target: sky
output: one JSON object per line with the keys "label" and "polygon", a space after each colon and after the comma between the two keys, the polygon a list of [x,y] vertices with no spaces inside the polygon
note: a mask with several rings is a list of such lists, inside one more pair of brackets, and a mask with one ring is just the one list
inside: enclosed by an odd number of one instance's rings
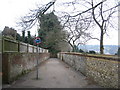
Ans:
{"label": "sky", "polygon": [[[37,8],[36,7],[36,5],[43,4],[45,4],[49,2],[50,1],[52,0],[0,0],[0,12],[1,10],[0,17],[0,30],[3,30],[5,26],[11,27],[17,30],[18,33],[21,33],[21,29],[20,31],[16,24],[16,22],[18,22],[19,21],[21,16],[25,16],[29,11],[31,9]],[[108,31],[109,36],[105,36],[104,39],[104,45],[118,45],[118,31],[116,30],[109,30],[109,33]],[[91,40],[86,44],[93,45],[99,45],[99,41],[95,40]],[[65,8],[61,7],[60,6],[60,5],[56,3],[55,6],[56,11],[63,10],[65,10]],[[34,34],[37,33],[37,24],[35,27],[30,30],[32,35],[36,35]],[[98,36],[99,36],[99,32],[97,32],[93,35]],[[61,1],[62,0],[58,0],[56,1],[60,3]],[[116,23],[115,21],[116,25],[118,23],[116,19]],[[71,1],[69,0],[63,0],[66,1]],[[114,1],[115,0],[111,0],[109,1]],[[67,8],[66,8],[66,10],[69,10]],[[114,2],[110,2],[112,3]]]}

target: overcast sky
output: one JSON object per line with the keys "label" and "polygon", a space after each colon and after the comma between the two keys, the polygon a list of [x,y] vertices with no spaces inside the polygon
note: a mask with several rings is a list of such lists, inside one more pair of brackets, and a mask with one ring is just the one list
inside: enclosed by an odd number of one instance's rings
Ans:
{"label": "overcast sky", "polygon": [[[22,16],[26,15],[29,11],[29,9],[31,9],[36,8],[36,4],[44,4],[52,0],[0,0],[0,12],[1,10],[0,17],[0,30],[3,30],[5,26],[13,27],[13,28],[17,29],[16,24],[16,23],[19,19]],[[116,30],[110,30],[108,34],[110,35],[107,37],[105,36],[104,44],[107,45],[118,45],[118,31]],[[95,40],[90,40],[88,44],[95,44],[99,45],[99,41]],[[34,35],[35,35],[36,31],[37,33],[36,26],[32,29],[31,30],[31,34]],[[56,4],[55,9],[56,9],[60,8],[60,4],[58,7],[57,5],[59,4]],[[113,2],[114,1],[116,0],[110,0],[108,1],[113,1],[110,3],[114,3]],[[59,2],[62,0],[57,0],[57,2]],[[71,1],[69,0],[63,0],[66,1]],[[116,23],[117,25],[117,21],[116,19]],[[21,32],[19,31],[18,31],[19,33]],[[98,33],[99,35],[99,32]]]}

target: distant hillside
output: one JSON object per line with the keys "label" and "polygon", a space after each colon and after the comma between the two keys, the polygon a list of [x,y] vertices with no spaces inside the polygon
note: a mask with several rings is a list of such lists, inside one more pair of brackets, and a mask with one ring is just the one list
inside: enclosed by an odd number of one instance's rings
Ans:
{"label": "distant hillside", "polygon": [[[118,45],[104,45],[104,53],[106,54],[108,54],[115,55],[113,54],[117,53],[118,49]],[[77,48],[84,50],[85,51],[91,51],[92,50],[97,52],[98,54],[100,50],[99,51],[100,46],[98,45],[81,45]]]}

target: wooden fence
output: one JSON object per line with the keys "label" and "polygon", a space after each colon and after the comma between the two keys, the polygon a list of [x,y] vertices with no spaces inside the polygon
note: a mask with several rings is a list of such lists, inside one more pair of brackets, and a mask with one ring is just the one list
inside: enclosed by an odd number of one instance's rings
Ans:
{"label": "wooden fence", "polygon": [[1,39],[3,40],[0,39],[1,42],[2,40],[2,52],[14,52],[27,53],[37,53],[37,48],[38,50],[38,52],[41,53],[48,53],[48,51],[49,50],[38,47],[28,44],[21,42],[17,42],[19,41],[12,40],[5,38]]}

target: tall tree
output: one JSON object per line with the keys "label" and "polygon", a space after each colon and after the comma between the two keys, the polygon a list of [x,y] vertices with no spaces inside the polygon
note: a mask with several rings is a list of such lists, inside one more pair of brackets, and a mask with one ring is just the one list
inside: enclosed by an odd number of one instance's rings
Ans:
{"label": "tall tree", "polygon": [[[111,27],[115,27],[115,23],[114,25],[111,23],[113,20],[114,13],[118,11],[116,9],[120,4],[115,5],[114,3],[112,7],[109,7],[109,0],[72,0],[72,1],[64,3],[64,5],[67,4],[68,6],[72,6],[72,4],[74,8],[72,12],[73,13],[65,12],[64,13],[65,15],[61,17],[67,18],[66,19],[65,25],[66,24],[67,24],[68,21],[70,23],[73,22],[73,21],[71,21],[71,17],[72,19],[73,17],[75,22],[78,22],[79,18],[77,19],[74,19],[76,18],[81,16],[81,14],[84,18],[84,15],[87,19],[89,16],[89,14],[91,14],[93,19],[92,22],[93,23],[89,26],[96,27],[97,24],[100,30],[100,39],[98,39],[100,42],[100,53],[103,54],[104,54],[104,37],[105,33],[107,36],[107,32],[109,29],[107,28]],[[88,8],[84,11],[84,9],[82,12],[82,8],[80,11],[79,8],[76,7],[78,7],[78,3],[80,8],[80,5],[85,6],[84,8]],[[76,35],[74,35],[70,37],[69,42],[74,39],[73,43],[78,37],[76,39]],[[84,20],[86,23],[86,19],[81,19]],[[90,36],[91,38],[92,39],[96,39],[94,38]],[[73,34],[73,31],[72,32]]]}
{"label": "tall tree", "polygon": [[49,52],[53,54],[54,55],[58,54],[56,53],[60,51],[60,48],[58,47],[58,43],[62,41],[63,41],[65,35],[64,34],[62,28],[62,26],[61,26],[59,21],[58,20],[57,16],[52,12],[53,13],[50,13],[43,15],[40,19],[41,24],[40,22],[40,28],[38,30],[39,37],[41,38],[42,42],[40,45],[42,48],[45,48],[49,50]]}
{"label": "tall tree", "polygon": [[25,31],[22,31],[22,40],[24,43],[25,39]]}
{"label": "tall tree", "polygon": [[[111,23],[109,23],[112,16],[115,12],[116,12],[113,8],[107,11],[104,11],[104,2],[107,0],[101,0],[103,1],[99,7],[97,8],[99,8],[96,14],[95,9],[96,11],[97,7],[95,8],[93,8],[94,6],[94,1],[92,0],[91,5],[92,7],[92,15],[95,22],[98,26],[100,29],[100,53],[103,54],[104,54],[104,41],[103,43],[104,39],[104,35],[107,33],[108,29],[107,31],[108,25]],[[99,15],[99,19],[98,16],[97,15]]]}
{"label": "tall tree", "polygon": [[17,33],[16,38],[16,40],[21,41],[22,41],[22,36],[21,38],[20,34]]}
{"label": "tall tree", "polygon": [[28,32],[28,42],[30,45],[31,41],[31,34],[29,30]]}

